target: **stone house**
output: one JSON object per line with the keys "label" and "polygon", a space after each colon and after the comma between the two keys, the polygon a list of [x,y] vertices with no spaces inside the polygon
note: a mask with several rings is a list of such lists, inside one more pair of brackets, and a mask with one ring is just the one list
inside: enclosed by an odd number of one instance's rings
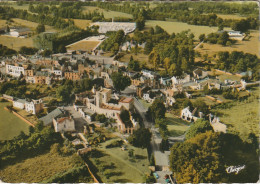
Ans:
{"label": "stone house", "polygon": [[74,119],[70,116],[71,117],[64,117],[53,119],[53,123],[55,131],[56,132],[60,132],[75,131],[75,123]]}

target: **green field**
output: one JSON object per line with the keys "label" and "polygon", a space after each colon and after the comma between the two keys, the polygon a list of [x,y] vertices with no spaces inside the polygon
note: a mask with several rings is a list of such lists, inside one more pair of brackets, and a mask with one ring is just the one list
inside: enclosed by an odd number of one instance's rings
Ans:
{"label": "green field", "polygon": [[89,6],[84,6],[84,12],[92,12],[96,10],[97,11],[101,13],[102,11],[103,13],[105,18],[123,17],[127,18],[131,18],[134,17],[130,14],[119,12],[107,10],[102,9],[97,7]]}
{"label": "green field", "polygon": [[169,132],[169,136],[170,136],[174,137],[183,135],[188,129],[189,127],[187,122],[182,120],[178,118],[172,114],[168,113],[166,113],[166,117],[167,127]]}
{"label": "green field", "polygon": [[0,140],[9,140],[18,135],[19,135],[20,132],[23,131],[27,134],[29,131],[28,129],[29,125],[17,117],[13,114],[6,110],[4,110],[4,106],[12,104],[9,102],[0,102]]}
{"label": "green field", "polygon": [[[5,182],[12,183],[38,183],[48,179],[56,174],[65,172],[66,171],[74,167],[75,165],[73,160],[76,155],[68,156],[64,157],[58,154],[54,154],[50,152],[31,158],[27,159],[13,165],[8,166],[0,171],[1,180]],[[90,180],[80,181],[83,182],[92,182],[91,178]],[[88,173],[85,174],[89,177],[90,177]]]}
{"label": "green field", "polygon": [[224,109],[218,108],[220,109],[214,109],[213,113],[215,112],[219,114],[220,116],[220,121],[226,124],[229,132],[238,132],[242,138],[246,139],[248,135],[252,132],[256,134],[256,136],[259,136],[259,102],[257,98],[258,98],[259,94],[259,87],[257,90],[253,92],[253,95],[248,98],[249,99],[242,102],[232,102],[233,106],[230,108]]}
{"label": "green field", "polygon": [[[201,26],[194,25],[190,25],[186,23],[170,21],[161,21],[153,20],[149,20],[145,22],[146,28],[153,27],[154,27],[157,25],[161,27],[170,34],[175,33],[179,33],[186,30],[190,29],[190,30],[195,36],[195,38],[198,38],[200,34],[204,34],[203,33],[207,35],[207,34],[218,31],[218,29],[217,27]],[[230,30],[230,28],[225,28],[225,30]]]}
{"label": "green field", "polygon": [[[93,155],[97,158],[90,158],[91,161],[98,167],[103,164],[106,168],[106,166],[111,164],[112,162],[114,165],[114,169],[110,168],[112,175],[109,179],[105,177],[103,172],[101,171],[100,170],[97,174],[101,177],[103,183],[139,183],[143,182],[143,176],[147,173],[149,173],[149,169],[148,166],[149,166],[147,150],[145,149],[137,148],[127,144],[127,148],[128,150],[122,151],[119,147],[115,148],[105,148],[105,146],[113,141],[117,139],[112,139],[108,141],[105,141],[107,142],[101,144],[101,147],[97,149],[98,154]],[[129,149],[133,149],[134,150],[134,154],[136,158],[131,161],[129,159],[128,155],[128,151]],[[101,161],[99,165],[95,164],[95,160],[97,160]],[[96,156],[99,155],[101,156]]]}

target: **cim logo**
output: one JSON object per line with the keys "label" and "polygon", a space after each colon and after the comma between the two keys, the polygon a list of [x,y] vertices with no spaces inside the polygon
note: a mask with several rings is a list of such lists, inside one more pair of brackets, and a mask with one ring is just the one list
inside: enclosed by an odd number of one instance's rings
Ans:
{"label": "cim logo", "polygon": [[237,174],[246,167],[245,166],[245,165],[241,166],[231,166],[227,168],[226,169],[227,174],[228,173],[232,173],[235,172]]}

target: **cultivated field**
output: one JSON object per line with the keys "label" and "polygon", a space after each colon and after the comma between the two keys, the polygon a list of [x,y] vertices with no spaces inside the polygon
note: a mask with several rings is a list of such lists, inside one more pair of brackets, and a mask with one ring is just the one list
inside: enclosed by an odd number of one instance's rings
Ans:
{"label": "cultivated field", "polygon": [[[86,29],[86,27],[88,27],[92,21],[90,20],[77,19],[73,19],[75,26],[76,26],[82,29]],[[68,19],[66,19],[64,20],[68,21]]]}
{"label": "cultivated field", "polygon": [[99,41],[92,41],[82,40],[84,41],[80,41],[70,46],[65,47],[68,49],[66,50],[78,50],[87,51],[91,51],[101,42]]}
{"label": "cultivated field", "polygon": [[233,102],[230,104],[234,105],[230,108],[222,109],[223,108],[214,109],[214,113],[215,112],[219,113],[220,117],[220,121],[221,121],[227,125],[229,133],[230,132],[238,132],[242,138],[246,139],[250,132],[255,133],[258,138],[259,134],[259,102],[257,98],[259,97],[259,88],[253,92],[253,95],[246,100],[242,102]]}
{"label": "cultivated field", "polygon": [[130,14],[119,12],[107,10],[102,9],[97,7],[89,6],[84,6],[84,12],[90,12],[88,11],[92,12],[95,11],[95,10],[99,12],[103,12],[105,18],[121,17],[130,18],[132,18],[132,15]]}
{"label": "cultivated field", "polygon": [[1,180],[5,182],[12,183],[39,183],[49,178],[58,173],[62,173],[74,167],[75,165],[72,160],[73,160],[73,156],[68,156],[64,157],[57,154],[50,153],[46,153],[35,157],[27,159],[19,163],[17,163],[13,165],[8,166],[0,171]]}
{"label": "cultivated field", "polygon": [[0,18],[0,28],[6,28],[6,20],[1,20]]}
{"label": "cultivated field", "polygon": [[227,46],[223,47],[222,45],[216,44],[203,43],[203,48],[199,48],[195,50],[201,53],[201,55],[208,54],[209,56],[213,56],[215,54],[220,51],[226,51],[230,52],[235,51],[243,51],[244,53],[248,53],[258,55],[256,56],[260,57],[259,48],[259,31],[253,30],[250,31],[250,36],[249,40],[239,41],[237,41],[237,43],[231,46]]}
{"label": "cultivated field", "polygon": [[16,136],[20,134],[21,131],[24,131],[27,135],[29,131],[29,129],[27,128],[30,126],[23,121],[13,114],[6,110],[4,110],[4,107],[8,105],[9,105],[13,104],[9,102],[0,102],[0,140],[9,140]]}
{"label": "cultivated field", "polygon": [[[145,22],[146,28],[153,27],[154,27],[157,25],[161,27],[165,30],[170,34],[175,33],[179,33],[186,30],[190,30],[195,36],[196,40],[198,38],[200,34],[206,34],[206,35],[213,32],[215,32],[219,29],[217,27],[201,26],[194,25],[190,25],[186,23],[170,21],[161,21],[153,20],[149,20]],[[230,28],[225,28],[225,30],[230,30]]]}
{"label": "cultivated field", "polygon": [[[91,158],[92,163],[94,163],[98,159],[100,162],[99,166],[102,165],[106,166],[111,164],[112,162],[114,165],[114,167],[110,169],[105,169],[107,170],[111,170],[111,175],[113,175],[109,178],[105,178],[103,171],[99,171],[97,174],[101,177],[102,181],[102,182],[117,183],[139,183],[143,182],[143,178],[144,174],[149,173],[148,164],[149,166],[147,150],[145,149],[137,148],[132,146],[128,144],[127,147],[128,150],[123,151],[118,147],[116,148],[105,148],[105,146],[113,141],[117,139],[112,139],[108,141],[105,141],[107,142],[101,144],[101,148],[100,148],[96,150],[100,153],[95,155],[96,158]],[[128,151],[129,150],[131,149],[135,150],[134,151],[135,159],[134,158],[131,162],[128,156]]]}
{"label": "cultivated field", "polygon": [[130,57],[133,56],[133,59],[136,60],[140,61],[141,63],[143,62],[148,63],[148,55],[147,55],[140,53],[139,53],[136,55],[132,53],[126,53],[123,57],[118,60],[122,62],[127,62],[127,64],[130,60]]}

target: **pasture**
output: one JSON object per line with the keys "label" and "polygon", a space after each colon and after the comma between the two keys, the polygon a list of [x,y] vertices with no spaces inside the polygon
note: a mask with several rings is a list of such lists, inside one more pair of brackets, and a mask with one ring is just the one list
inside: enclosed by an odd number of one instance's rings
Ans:
{"label": "pasture", "polygon": [[201,53],[201,55],[208,54],[208,56],[212,56],[218,52],[221,51],[226,51],[230,52],[235,51],[243,51],[244,53],[248,53],[258,55],[256,56],[260,57],[259,48],[259,31],[253,30],[251,30],[250,33],[249,39],[246,39],[242,41],[236,41],[238,42],[231,46],[224,46],[217,44],[203,43],[203,48],[198,48],[195,50]]}
{"label": "pasture", "polygon": [[21,131],[24,131],[27,135],[29,132],[29,128],[28,130],[29,125],[10,112],[6,110],[4,110],[4,107],[8,105],[9,105],[13,104],[9,102],[0,102],[0,140],[9,140],[20,134]]}
{"label": "pasture", "polygon": [[108,19],[109,18],[119,17],[132,18],[132,15],[130,14],[120,12],[107,10],[102,9],[97,7],[89,6],[84,6],[83,9],[84,7],[84,11],[85,13],[92,12],[96,11],[101,13],[101,11],[104,15],[104,17]]}
{"label": "pasture", "polygon": [[88,27],[92,21],[90,20],[77,19],[73,19],[75,26],[76,26],[82,29],[86,29],[87,25]]}
{"label": "pasture", "polygon": [[[162,21],[152,20],[148,20],[147,22],[146,20],[145,27],[147,28],[154,27],[157,25],[161,27],[170,34],[175,33],[179,33],[183,31],[188,30],[195,35],[195,39],[198,39],[199,35],[204,33],[204,34],[208,35],[207,34],[218,31],[218,29],[217,27],[201,26],[194,25],[190,25],[186,23],[181,22],[169,21]],[[230,28],[225,28],[225,30],[230,30]]]}
{"label": "pasture", "polygon": [[233,19],[237,20],[246,19],[246,17],[243,17],[239,15],[224,14],[217,14],[217,16],[223,19]]}

